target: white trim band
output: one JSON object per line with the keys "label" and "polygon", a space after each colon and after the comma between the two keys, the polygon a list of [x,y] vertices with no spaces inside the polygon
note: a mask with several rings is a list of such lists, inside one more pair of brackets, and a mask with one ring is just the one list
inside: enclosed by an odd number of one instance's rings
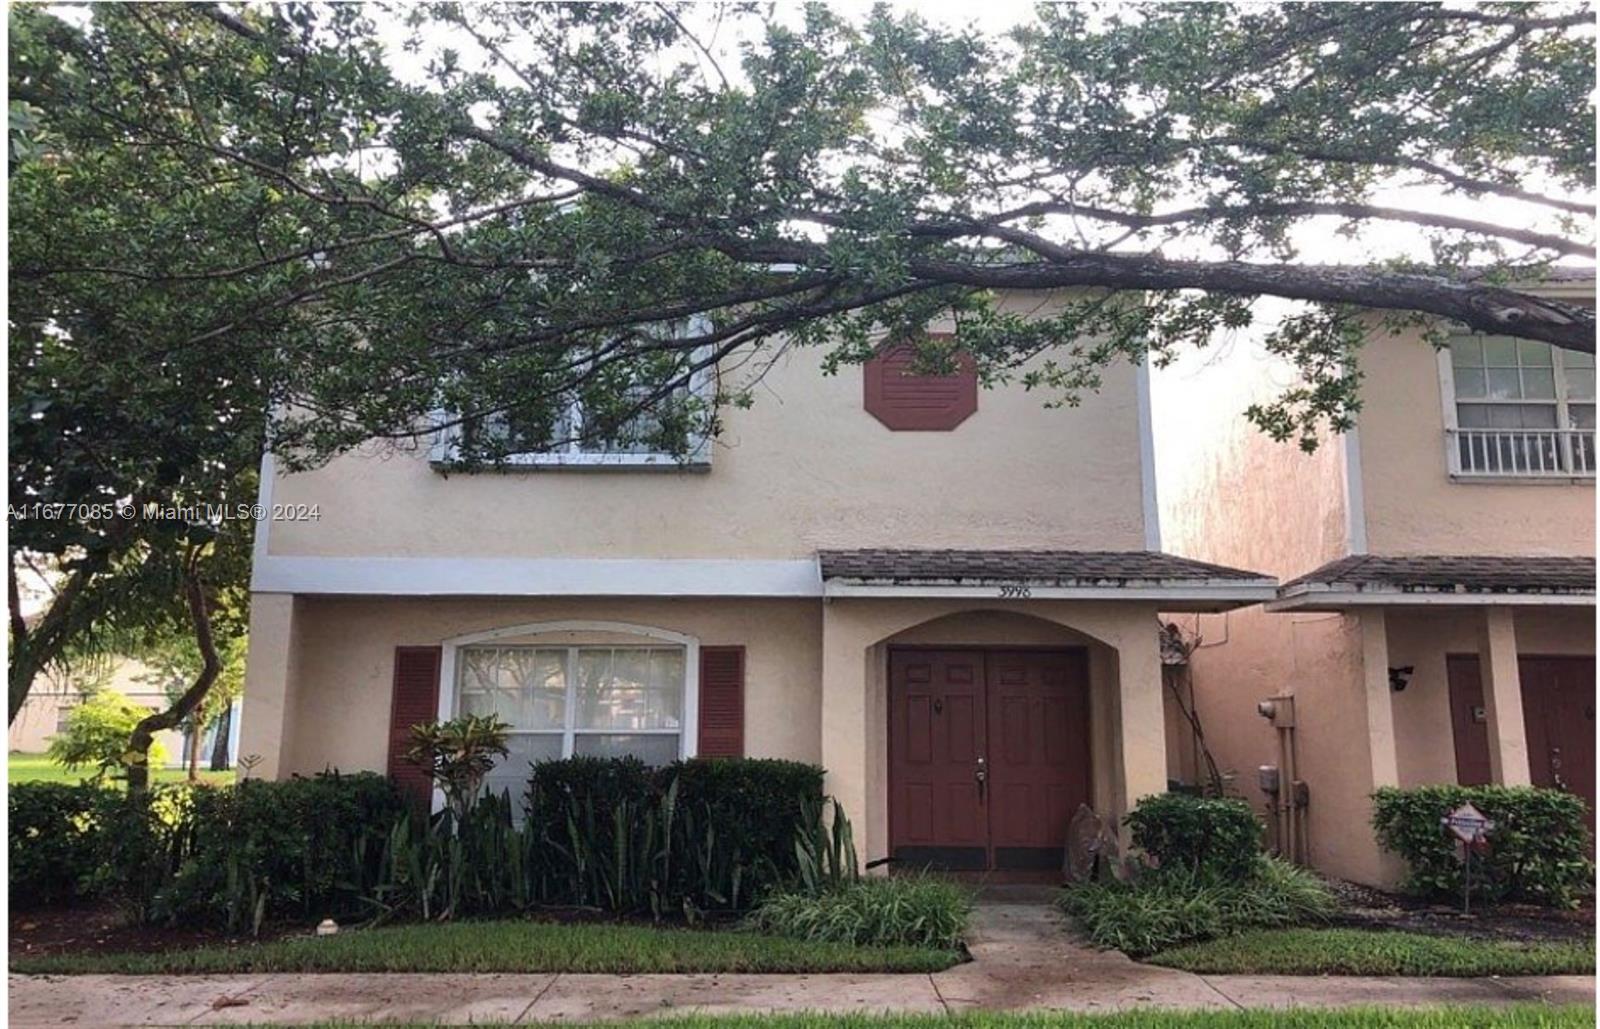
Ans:
{"label": "white trim band", "polygon": [[1292,592],[1265,604],[1267,611],[1320,610],[1335,610],[1352,607],[1389,606],[1443,606],[1466,607],[1497,606],[1595,606],[1595,593],[1454,592],[1443,590],[1361,589],[1320,586],[1298,587]]}
{"label": "white trim band", "polygon": [[592,559],[546,558],[351,558],[268,556],[255,562],[251,587],[254,592],[335,595],[431,596],[725,596],[821,597],[823,589],[815,559],[788,560]]}

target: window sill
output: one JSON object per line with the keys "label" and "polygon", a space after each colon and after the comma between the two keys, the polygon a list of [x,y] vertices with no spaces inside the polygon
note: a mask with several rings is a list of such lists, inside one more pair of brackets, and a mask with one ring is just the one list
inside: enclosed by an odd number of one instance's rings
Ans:
{"label": "window sill", "polygon": [[1595,476],[1571,475],[1550,475],[1542,476],[1454,473],[1450,473],[1449,478],[1454,483],[1473,485],[1563,486],[1576,485],[1594,486],[1597,482]]}
{"label": "window sill", "polygon": [[682,472],[709,472],[711,464],[710,456],[697,456],[681,459],[669,454],[530,454],[508,456],[502,464],[465,464],[437,458],[429,461],[437,472],[489,473],[545,472],[552,471],[601,472],[609,471]]}

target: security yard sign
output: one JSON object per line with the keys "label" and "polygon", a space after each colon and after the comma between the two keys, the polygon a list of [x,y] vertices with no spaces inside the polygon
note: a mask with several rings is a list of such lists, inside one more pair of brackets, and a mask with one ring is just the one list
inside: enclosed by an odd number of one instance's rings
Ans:
{"label": "security yard sign", "polygon": [[1464,844],[1469,846],[1483,842],[1495,824],[1470,803],[1465,803],[1444,817],[1442,824]]}
{"label": "security yard sign", "polygon": [[1470,913],[1470,895],[1472,879],[1473,851],[1486,845],[1489,832],[1493,830],[1495,824],[1468,801],[1441,818],[1441,825],[1461,842],[1461,856],[1464,863],[1463,894],[1463,913]]}

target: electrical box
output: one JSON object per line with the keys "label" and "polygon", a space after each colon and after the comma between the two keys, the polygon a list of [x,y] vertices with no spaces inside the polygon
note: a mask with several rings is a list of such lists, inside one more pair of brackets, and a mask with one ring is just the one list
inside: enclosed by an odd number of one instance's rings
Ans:
{"label": "electrical box", "polygon": [[1258,767],[1258,785],[1262,792],[1269,794],[1277,794],[1280,788],[1280,775],[1279,768],[1274,765],[1263,765]]}
{"label": "electrical box", "polygon": [[1269,720],[1275,728],[1293,728],[1295,724],[1295,705],[1293,695],[1279,695],[1259,702],[1257,709],[1259,714]]}

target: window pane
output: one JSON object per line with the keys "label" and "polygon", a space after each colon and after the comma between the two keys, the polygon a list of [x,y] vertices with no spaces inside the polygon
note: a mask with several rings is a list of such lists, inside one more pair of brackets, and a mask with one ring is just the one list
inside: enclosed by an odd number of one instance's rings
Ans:
{"label": "window pane", "polygon": [[565,725],[565,654],[563,650],[521,647],[462,649],[459,695],[461,713],[482,716],[494,715],[519,730],[559,729]]}
{"label": "window pane", "polygon": [[1595,368],[1595,355],[1581,352],[1564,350],[1561,355],[1561,362],[1565,368]]}
{"label": "window pane", "polygon": [[1575,428],[1592,430],[1596,428],[1596,406],[1592,404],[1571,404],[1569,408],[1569,417],[1571,425]]}
{"label": "window pane", "polygon": [[1484,351],[1487,365],[1491,367],[1517,367],[1517,345],[1515,340],[1505,337],[1489,337],[1484,340]]}
{"label": "window pane", "polygon": [[1567,387],[1567,397],[1574,399],[1595,399],[1595,371],[1591,369],[1577,369],[1567,368],[1564,373]]}
{"label": "window pane", "polygon": [[1491,409],[1491,405],[1477,404],[1459,404],[1457,408],[1457,423],[1462,428],[1485,428],[1490,425],[1489,416]]}
{"label": "window pane", "polygon": [[1484,405],[1488,412],[1488,427],[1500,429],[1546,429],[1556,427],[1556,410],[1554,404],[1502,404],[1500,405]]}
{"label": "window pane", "polygon": [[644,735],[579,733],[574,740],[574,754],[581,756],[612,757],[634,756],[652,766],[667,765],[678,758],[680,737],[676,734],[654,734]]}
{"label": "window pane", "polygon": [[1552,349],[1549,344],[1530,340],[1518,340],[1518,348],[1521,364],[1525,367],[1550,367],[1552,363]]}
{"label": "window pane", "polygon": [[1464,397],[1484,397],[1486,393],[1486,379],[1485,372],[1480,369],[1467,369],[1457,368],[1454,373],[1454,383],[1457,396]]}
{"label": "window pane", "polygon": [[1521,396],[1519,377],[1517,371],[1513,369],[1490,369],[1488,373],[1488,396],[1497,399],[1515,399]]}
{"label": "window pane", "polygon": [[650,667],[651,699],[651,718],[655,727],[674,728],[681,726],[682,701],[685,685],[685,656],[683,650],[652,650]]}
{"label": "window pane", "polygon": [[584,729],[675,729],[680,725],[684,677],[683,652],[678,649],[654,648],[584,648],[579,654],[577,727]]}
{"label": "window pane", "polygon": [[532,763],[562,758],[562,737],[560,733],[541,734],[514,734],[507,738],[508,755],[498,761],[485,780],[483,795],[497,795],[509,792],[514,813],[520,821],[523,803]]}
{"label": "window pane", "polygon": [[1531,368],[1524,368],[1522,372],[1522,388],[1523,396],[1531,398],[1555,399],[1555,388],[1553,371],[1549,369]]}
{"label": "window pane", "polygon": [[1482,367],[1484,363],[1483,358],[1481,339],[1474,336],[1463,336],[1452,338],[1449,343],[1453,366],[1457,369],[1477,367]]}

